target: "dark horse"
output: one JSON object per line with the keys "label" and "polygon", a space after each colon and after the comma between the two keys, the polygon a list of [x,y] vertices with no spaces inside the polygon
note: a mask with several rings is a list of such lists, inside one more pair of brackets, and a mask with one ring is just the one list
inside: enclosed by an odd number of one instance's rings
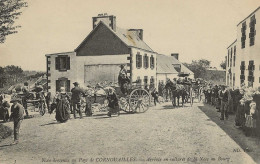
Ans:
{"label": "dark horse", "polygon": [[172,83],[174,82],[168,81],[165,86],[166,91],[167,90],[171,90],[170,91],[172,94],[172,102],[173,106],[176,106],[176,97],[177,99],[178,107],[179,105],[179,99],[182,98],[182,106],[184,106],[184,103],[187,102],[188,93],[183,85],[176,84]]}

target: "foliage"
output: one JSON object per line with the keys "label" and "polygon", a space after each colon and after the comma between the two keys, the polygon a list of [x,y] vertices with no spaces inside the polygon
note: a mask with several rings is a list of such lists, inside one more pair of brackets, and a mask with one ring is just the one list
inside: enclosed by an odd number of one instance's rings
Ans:
{"label": "foliage", "polygon": [[222,61],[220,65],[220,67],[224,69],[225,71],[226,67],[226,62],[224,61]]}
{"label": "foliage", "polygon": [[199,60],[193,60],[192,63],[188,64],[189,63],[184,63],[184,65],[190,69],[194,74],[194,77],[197,78],[203,78],[203,76],[206,72],[206,68],[210,66],[210,61],[209,61],[205,59],[201,59]]}
{"label": "foliage", "polygon": [[20,8],[27,7],[27,2],[24,2],[24,0],[1,0],[0,3],[0,43],[4,43],[5,39],[6,41],[6,36],[12,34],[17,33],[16,29],[20,27],[21,26],[15,26],[14,24],[16,19],[18,19],[19,15],[21,15],[22,11],[21,13]]}
{"label": "foliage", "polygon": [[207,69],[211,67],[210,66],[211,62],[205,59],[202,59],[198,60],[193,60],[190,64],[188,63],[182,63],[191,70],[194,74],[194,78],[201,78],[208,81],[213,83],[216,84],[224,84],[225,82],[225,72],[217,70],[209,70]]}
{"label": "foliage", "polygon": [[0,67],[0,88],[4,88],[3,87],[6,82],[6,75],[5,71],[3,67]]}
{"label": "foliage", "polygon": [[[20,84],[22,86],[24,82],[28,82],[33,84],[33,83],[46,73],[42,72],[32,71],[22,71],[24,70],[20,67],[12,65],[11,65],[4,67],[0,67],[0,91],[2,92],[6,92],[11,86],[15,85],[18,89]],[[44,80],[40,82],[46,82]],[[28,73],[29,72],[31,73]]]}

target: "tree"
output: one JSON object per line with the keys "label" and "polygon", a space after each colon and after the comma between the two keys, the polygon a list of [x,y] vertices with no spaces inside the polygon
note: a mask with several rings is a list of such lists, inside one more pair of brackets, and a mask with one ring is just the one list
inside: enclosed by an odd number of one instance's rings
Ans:
{"label": "tree", "polygon": [[224,61],[222,61],[220,65],[220,67],[224,69],[225,71],[226,69],[226,62]]}
{"label": "tree", "polygon": [[207,69],[210,65],[210,61],[209,61],[205,59],[199,59],[201,60],[196,61],[198,60],[193,60],[191,64],[185,63],[183,64],[187,67],[194,73],[194,77],[197,78],[203,78],[206,72],[206,67]]}
{"label": "tree", "polygon": [[6,74],[4,70],[4,68],[0,67],[0,88],[3,88],[5,83],[6,83]]}
{"label": "tree", "polygon": [[19,15],[21,15],[22,11],[21,13],[20,8],[27,7],[27,2],[24,2],[24,0],[1,0],[0,3],[0,43],[4,43],[5,39],[6,41],[6,36],[12,34],[17,33],[16,29],[20,27],[21,26],[14,26],[15,20],[18,19]]}
{"label": "tree", "polygon": [[12,84],[22,81],[24,77],[23,71],[20,67],[12,65],[4,67],[5,73],[7,74],[8,82],[9,83],[12,85]]}
{"label": "tree", "polygon": [[211,62],[205,59],[201,59],[198,61],[194,61],[198,63],[198,65],[203,66],[201,67],[208,68],[210,66]]}

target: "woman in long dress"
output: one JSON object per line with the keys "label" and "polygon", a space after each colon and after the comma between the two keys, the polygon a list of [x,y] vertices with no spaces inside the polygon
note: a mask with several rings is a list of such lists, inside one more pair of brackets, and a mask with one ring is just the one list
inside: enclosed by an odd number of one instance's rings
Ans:
{"label": "woman in long dress", "polygon": [[70,99],[68,95],[65,91],[65,88],[63,87],[61,87],[60,91],[55,97],[54,103],[56,103],[56,120],[59,122],[63,123],[67,121],[70,117],[70,112],[69,99]]}

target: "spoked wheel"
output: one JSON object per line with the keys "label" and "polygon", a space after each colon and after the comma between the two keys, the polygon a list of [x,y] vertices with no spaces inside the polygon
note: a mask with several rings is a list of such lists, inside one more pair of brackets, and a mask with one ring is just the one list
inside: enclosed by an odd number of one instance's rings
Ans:
{"label": "spoked wheel", "polygon": [[150,96],[148,92],[146,90],[142,89],[136,89],[134,90],[130,93],[129,100],[130,107],[132,111],[132,112],[141,113],[145,112],[149,109],[150,103]]}
{"label": "spoked wheel", "polygon": [[119,100],[119,108],[127,113],[133,113],[132,109],[130,107],[128,99],[124,97],[121,97]]}

